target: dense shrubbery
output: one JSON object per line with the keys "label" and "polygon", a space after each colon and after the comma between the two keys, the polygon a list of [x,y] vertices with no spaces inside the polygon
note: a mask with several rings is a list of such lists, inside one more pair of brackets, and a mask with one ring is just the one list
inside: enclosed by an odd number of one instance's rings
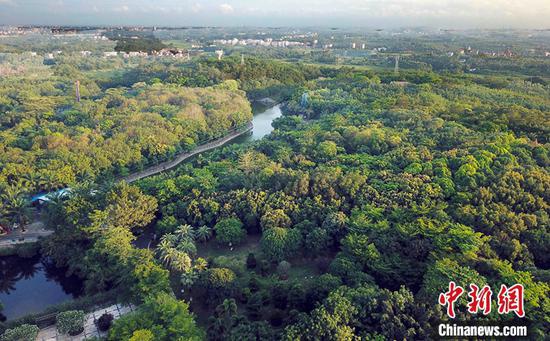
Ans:
{"label": "dense shrubbery", "polygon": [[7,329],[0,337],[0,341],[35,341],[39,331],[39,328],[35,325],[23,324],[19,326],[11,329]]}
{"label": "dense shrubbery", "polygon": [[83,311],[79,311],[73,310],[59,313],[56,317],[56,326],[58,331],[63,334],[68,334],[73,336],[82,333],[84,329],[84,324],[85,314]]}
{"label": "dense shrubbery", "polygon": [[105,313],[100,316],[96,323],[99,330],[102,331],[106,331],[110,328],[114,318],[112,314]]}

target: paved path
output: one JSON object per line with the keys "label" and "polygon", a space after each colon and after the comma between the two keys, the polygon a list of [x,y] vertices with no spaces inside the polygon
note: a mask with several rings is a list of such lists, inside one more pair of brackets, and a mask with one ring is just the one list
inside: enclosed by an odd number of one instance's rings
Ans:
{"label": "paved path", "polygon": [[24,232],[18,230],[7,235],[0,236],[0,248],[8,248],[18,244],[21,244],[35,242],[41,237],[48,236],[54,232],[51,230],[46,230],[43,223],[37,220],[30,224],[26,226],[26,231]]}
{"label": "paved path", "polygon": [[252,122],[249,122],[245,128],[233,132],[221,138],[199,146],[194,149],[193,151],[179,154],[172,160],[164,162],[146,169],[142,171],[134,173],[122,179],[129,183],[157,174],[175,167],[183,161],[195,155],[221,146],[239,136],[253,129]]}
{"label": "paved path", "polygon": [[131,305],[127,306],[116,304],[109,307],[97,310],[86,315],[85,318],[84,330],[80,335],[74,336],[59,334],[55,325],[44,328],[39,331],[36,341],[81,341],[93,337],[105,337],[107,333],[99,331],[95,323],[95,322],[102,314],[107,313],[112,314],[115,320],[121,316],[135,310],[135,307]]}

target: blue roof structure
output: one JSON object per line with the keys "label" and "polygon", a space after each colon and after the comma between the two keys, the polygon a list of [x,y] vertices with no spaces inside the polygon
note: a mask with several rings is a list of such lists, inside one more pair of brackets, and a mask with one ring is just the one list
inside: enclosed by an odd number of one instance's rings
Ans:
{"label": "blue roof structure", "polygon": [[65,188],[52,192],[44,193],[40,193],[35,195],[31,197],[31,203],[34,203],[39,201],[44,202],[46,202],[51,201],[51,197],[54,196],[64,196],[70,193],[70,188]]}

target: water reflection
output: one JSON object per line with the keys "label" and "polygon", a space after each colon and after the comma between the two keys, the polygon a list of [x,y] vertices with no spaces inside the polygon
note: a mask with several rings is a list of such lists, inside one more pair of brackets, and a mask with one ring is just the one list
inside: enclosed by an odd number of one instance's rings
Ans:
{"label": "water reflection", "polygon": [[4,306],[3,314],[9,319],[17,318],[32,313],[37,313],[52,305],[81,296],[83,293],[83,288],[82,281],[75,276],[65,276],[66,269],[56,268],[53,263],[38,256],[30,258],[23,258],[15,256],[8,256],[6,257],[0,257],[0,301]]}
{"label": "water reflection", "polygon": [[282,116],[282,112],[280,106],[276,105],[272,107],[266,107],[258,104],[254,104],[253,107],[254,116],[253,119],[253,128],[251,132],[242,136],[238,137],[229,143],[241,143],[258,140],[269,134],[273,131],[272,122],[277,118]]}
{"label": "water reflection", "polygon": [[19,280],[26,279],[30,279],[39,269],[40,256],[36,256],[31,258],[22,258],[14,256],[9,256],[7,257],[0,257],[0,294],[7,294],[16,289],[16,284]]}

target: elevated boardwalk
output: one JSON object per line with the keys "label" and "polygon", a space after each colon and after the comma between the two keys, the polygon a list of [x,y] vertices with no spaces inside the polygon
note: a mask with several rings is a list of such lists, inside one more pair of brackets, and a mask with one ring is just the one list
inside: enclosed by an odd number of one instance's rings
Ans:
{"label": "elevated boardwalk", "polygon": [[[133,173],[121,179],[129,183],[154,175],[173,168],[185,160],[195,155],[221,146],[230,141],[252,130],[253,126],[252,122],[249,123],[243,127],[235,128],[223,137],[219,138],[198,146],[193,150],[189,152],[177,154],[172,160],[166,161],[138,172]],[[40,237],[45,237],[54,232],[45,228],[42,222],[36,218],[33,222],[27,226],[27,232],[16,231],[6,235],[0,235],[0,249],[5,248],[9,248],[19,244],[37,242]],[[44,193],[33,196],[31,200],[36,201],[40,200],[44,202],[49,201],[48,195],[52,193]],[[65,188],[54,193],[65,194],[70,192],[70,188]]]}
{"label": "elevated boardwalk", "polygon": [[198,146],[193,150],[189,152],[179,154],[173,159],[148,168],[142,171],[131,174],[121,179],[129,183],[154,175],[173,168],[185,160],[197,154],[219,147],[241,135],[250,131],[254,127],[251,121],[244,127],[233,131],[223,137]]}

